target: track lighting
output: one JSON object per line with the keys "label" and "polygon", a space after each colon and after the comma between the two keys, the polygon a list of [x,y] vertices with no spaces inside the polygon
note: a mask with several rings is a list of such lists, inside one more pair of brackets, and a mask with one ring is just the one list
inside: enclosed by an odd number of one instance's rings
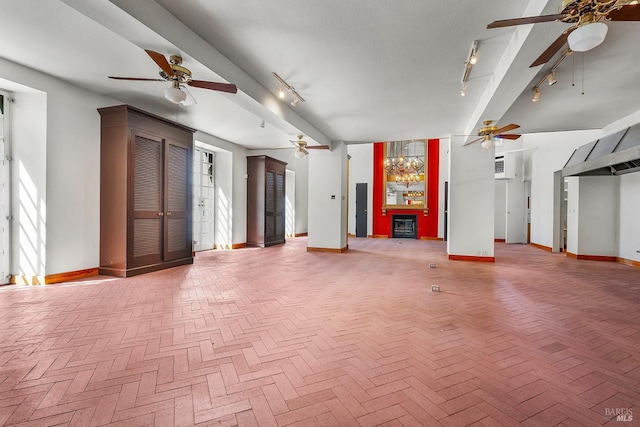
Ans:
{"label": "track lighting", "polygon": [[556,84],[557,82],[557,80],[555,76],[555,70],[553,70],[545,76],[548,81],[548,85],[551,86]]}
{"label": "track lighting", "polygon": [[276,73],[274,71],[272,74],[280,84],[280,90],[278,94],[280,99],[284,99],[286,95],[286,91],[290,93],[292,98],[290,105],[294,107],[298,105],[301,102],[305,102],[305,100],[296,92],[295,88],[290,85]]}
{"label": "track lighting", "polygon": [[540,101],[541,95],[539,88],[535,88],[534,93],[534,95],[531,101],[535,103]]}
{"label": "track lighting", "polygon": [[478,60],[477,51],[478,42],[473,40],[467,61],[464,64],[463,76],[461,80],[462,88],[460,92],[460,96],[466,96],[466,92],[467,88],[466,84],[468,80],[470,71],[473,65],[477,64]]}

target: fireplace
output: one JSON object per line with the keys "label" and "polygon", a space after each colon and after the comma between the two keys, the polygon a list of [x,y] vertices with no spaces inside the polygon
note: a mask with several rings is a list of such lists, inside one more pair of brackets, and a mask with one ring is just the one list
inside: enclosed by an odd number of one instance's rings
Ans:
{"label": "fireplace", "polygon": [[417,231],[417,219],[416,215],[392,215],[392,238],[410,238],[417,239],[418,236]]}

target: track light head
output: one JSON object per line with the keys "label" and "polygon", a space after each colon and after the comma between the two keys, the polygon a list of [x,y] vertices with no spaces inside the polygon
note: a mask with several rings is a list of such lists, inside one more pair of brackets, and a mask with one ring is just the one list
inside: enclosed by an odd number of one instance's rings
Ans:
{"label": "track light head", "polygon": [[538,88],[535,88],[534,95],[531,101],[535,103],[540,101],[541,95],[541,94]]}
{"label": "track light head", "polygon": [[281,86],[279,91],[278,94],[278,95],[280,99],[284,99],[285,95],[285,90],[283,86]]}
{"label": "track light head", "polygon": [[546,79],[548,80],[548,85],[551,86],[556,84],[557,82],[557,80],[555,76],[555,71],[552,71],[546,75]]}

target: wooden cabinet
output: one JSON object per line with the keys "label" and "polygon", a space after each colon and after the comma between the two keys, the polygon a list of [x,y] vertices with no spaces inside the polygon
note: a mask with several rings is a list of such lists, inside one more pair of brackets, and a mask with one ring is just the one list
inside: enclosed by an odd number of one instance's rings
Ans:
{"label": "wooden cabinet", "polygon": [[286,163],[267,156],[247,156],[247,170],[248,174],[247,187],[247,245],[262,247],[285,243],[285,195]]}
{"label": "wooden cabinet", "polygon": [[193,129],[181,125],[126,105],[98,109],[101,116],[100,250],[100,274],[125,277],[193,262],[192,241],[192,185]]}

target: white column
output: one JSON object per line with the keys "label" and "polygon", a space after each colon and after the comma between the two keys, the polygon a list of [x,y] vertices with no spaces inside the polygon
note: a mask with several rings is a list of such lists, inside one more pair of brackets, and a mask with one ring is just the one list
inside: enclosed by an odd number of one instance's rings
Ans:
{"label": "white column", "polygon": [[341,142],[333,142],[333,150],[312,150],[309,156],[309,193],[308,226],[308,251],[317,251],[341,252],[347,249],[347,161],[347,146]]}
{"label": "white column", "polygon": [[450,143],[449,170],[449,215],[447,251],[450,259],[486,261],[494,262],[494,235],[495,161],[493,149],[486,150],[481,147],[479,142],[466,146],[462,146],[462,141],[458,137]]}

